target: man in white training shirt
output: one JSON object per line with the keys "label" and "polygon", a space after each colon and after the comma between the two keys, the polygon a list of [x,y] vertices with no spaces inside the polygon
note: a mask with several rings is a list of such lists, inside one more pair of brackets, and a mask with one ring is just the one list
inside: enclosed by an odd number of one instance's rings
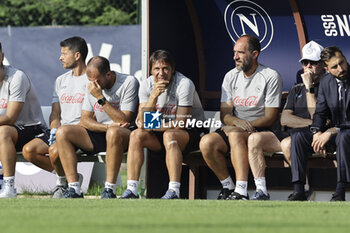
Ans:
{"label": "man in white training shirt", "polygon": [[[61,50],[61,55],[59,59],[62,63],[64,69],[72,69],[63,74],[56,79],[52,102],[52,110],[50,116],[50,138],[46,141],[36,138],[26,144],[23,148],[23,154],[24,158],[39,167],[49,172],[56,171],[57,176],[56,187],[52,196],[54,198],[62,198],[64,192],[67,188],[67,180],[60,162],[55,141],[56,129],[62,125],[75,125],[80,122],[81,110],[87,87],[88,81],[86,74],[86,67],[85,60],[88,52],[88,48],[85,40],[80,37],[71,37],[60,42]],[[82,182],[82,175],[79,173],[80,183]],[[45,155],[50,153],[50,157]]]}
{"label": "man in white training shirt", "polygon": [[[150,69],[152,75],[141,83],[139,94],[140,101],[138,118],[136,122],[138,127],[130,136],[130,142],[128,151],[127,168],[127,188],[120,198],[138,198],[137,190],[141,167],[144,159],[144,147],[152,151],[166,153],[166,163],[170,180],[168,189],[162,199],[176,199],[180,197],[180,183],[182,164],[182,152],[198,149],[200,137],[206,132],[206,129],[193,127],[189,128],[179,126],[189,119],[204,121],[204,113],[197,93],[194,85],[191,80],[175,70],[175,63],[170,53],[163,50],[157,50],[150,56]],[[160,114],[166,124],[157,129],[150,130],[144,129],[143,122],[143,114],[147,111],[157,111],[156,114]],[[168,123],[173,122],[173,124]]]}
{"label": "man in white training shirt", "polygon": [[0,159],[3,169],[3,186],[0,192],[0,198],[12,198],[16,197],[15,180],[15,168],[17,156],[15,151],[21,151],[24,144],[37,137],[41,137],[43,140],[47,140],[49,134],[33,84],[24,72],[11,66],[3,66],[4,55],[0,42]]}
{"label": "man in white training shirt", "polygon": [[[225,126],[213,133],[204,136],[200,143],[200,148],[207,164],[213,171],[220,181],[223,187],[217,199],[247,200],[249,197],[247,193],[249,166],[248,157],[248,152],[250,141],[250,135],[254,132],[268,130],[276,122],[281,101],[282,81],[281,76],[275,71],[257,62],[260,51],[260,42],[256,37],[249,35],[245,35],[238,39],[234,47],[234,58],[237,67],[226,73],[222,86],[221,103],[220,109],[221,119]],[[236,176],[236,186],[235,186],[227,168],[225,156],[229,151]]]}
{"label": "man in white training shirt", "polygon": [[89,154],[94,154],[102,151],[106,151],[106,180],[104,189],[101,198],[116,198],[115,192],[116,180],[122,160],[123,153],[128,147],[130,131],[129,126],[134,114],[137,110],[138,100],[137,96],[139,84],[136,78],[130,75],[121,74],[110,70],[110,66],[109,61],[105,58],[99,56],[91,58],[88,63],[86,72],[89,80],[88,88],[82,109],[80,125],[65,125],[58,128],[56,135],[58,151],[61,162],[68,180],[68,189],[64,194],[64,198],[81,198],[83,197],[78,180],[76,149],[79,148]]}

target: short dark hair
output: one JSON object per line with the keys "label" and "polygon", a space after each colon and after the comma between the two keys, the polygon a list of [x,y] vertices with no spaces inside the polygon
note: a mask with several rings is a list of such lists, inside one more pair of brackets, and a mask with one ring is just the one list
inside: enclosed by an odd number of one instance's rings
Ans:
{"label": "short dark hair", "polygon": [[63,47],[68,47],[70,51],[71,50],[75,52],[79,52],[81,55],[84,62],[85,62],[86,56],[87,58],[88,49],[86,41],[82,38],[77,36],[74,37],[71,37],[64,40],[60,42],[60,46]]}
{"label": "short dark hair", "polygon": [[169,64],[173,71],[174,73],[175,71],[175,62],[173,57],[168,51],[164,50],[157,50],[151,54],[149,62],[149,67],[150,71],[152,70],[152,66],[154,62],[159,61],[163,61],[168,64]]}
{"label": "short dark hair", "polygon": [[105,58],[101,56],[94,56],[88,61],[87,65],[89,65],[92,61],[93,63],[93,64],[97,69],[101,75],[105,75],[106,73],[110,71],[110,62]]}
{"label": "short dark hair", "polygon": [[341,54],[344,58],[344,56],[340,48],[336,46],[329,46],[322,50],[321,55],[321,59],[324,63],[330,60],[332,57],[336,56],[336,54],[337,52]]}
{"label": "short dark hair", "polygon": [[242,35],[241,38],[247,38],[248,40],[248,49],[250,52],[251,53],[255,50],[257,50],[259,54],[261,50],[261,45],[259,39],[256,37],[252,35],[246,34],[247,35]]}

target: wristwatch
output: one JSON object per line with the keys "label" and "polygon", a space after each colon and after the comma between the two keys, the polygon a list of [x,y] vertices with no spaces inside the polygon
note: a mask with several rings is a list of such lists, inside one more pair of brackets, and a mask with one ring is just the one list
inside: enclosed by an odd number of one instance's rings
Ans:
{"label": "wristwatch", "polygon": [[313,86],[308,87],[310,88],[306,88],[306,92],[309,93],[315,93],[315,87]]}
{"label": "wristwatch", "polygon": [[97,101],[99,105],[103,106],[106,102],[106,98],[104,97],[102,98]]}
{"label": "wristwatch", "polygon": [[316,127],[310,127],[310,130],[312,134],[315,134],[321,131],[320,128]]}

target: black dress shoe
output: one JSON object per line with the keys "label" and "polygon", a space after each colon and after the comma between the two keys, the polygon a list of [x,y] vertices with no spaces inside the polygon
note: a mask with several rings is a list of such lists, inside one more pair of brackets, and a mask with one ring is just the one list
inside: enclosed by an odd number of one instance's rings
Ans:
{"label": "black dress shoe", "polygon": [[337,194],[339,193],[336,193],[332,194],[332,197],[330,201],[332,202],[335,201],[345,201],[345,195]]}
{"label": "black dress shoe", "polygon": [[305,194],[305,193],[294,192],[288,196],[288,201],[306,201],[307,199],[307,198]]}

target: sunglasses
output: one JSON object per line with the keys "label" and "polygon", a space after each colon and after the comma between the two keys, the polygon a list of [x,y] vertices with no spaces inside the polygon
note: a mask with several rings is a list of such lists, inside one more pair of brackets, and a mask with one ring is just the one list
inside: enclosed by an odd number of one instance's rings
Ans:
{"label": "sunglasses", "polygon": [[304,60],[300,62],[305,66],[309,65],[308,64],[312,65],[316,65],[320,62],[318,61],[312,61],[308,60]]}

